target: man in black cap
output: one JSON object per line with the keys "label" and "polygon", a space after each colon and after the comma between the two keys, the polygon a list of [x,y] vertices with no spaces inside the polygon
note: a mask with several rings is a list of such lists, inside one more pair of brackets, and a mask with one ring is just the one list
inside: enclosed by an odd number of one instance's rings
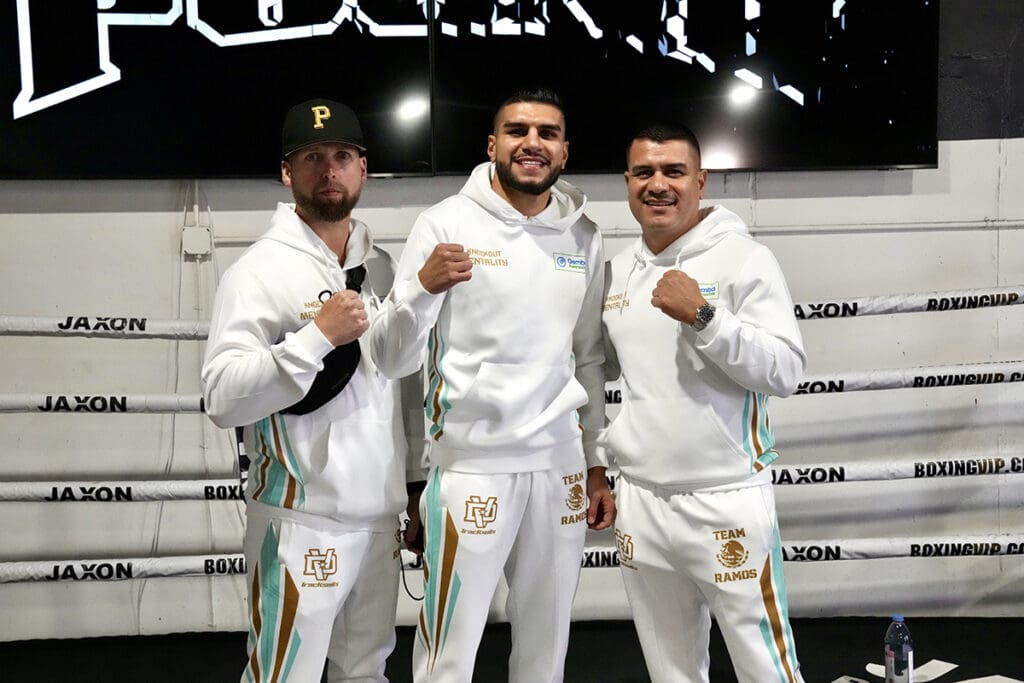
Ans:
{"label": "man in black cap", "polygon": [[409,392],[381,376],[359,344],[383,297],[390,289],[394,271],[393,259],[373,245],[368,226],[350,217],[367,177],[366,148],[357,116],[343,104],[319,98],[298,104],[286,114],[282,136],[281,179],[293,191],[294,205],[279,203],[268,230],[224,273],[215,301],[202,376],[207,413],[219,427],[244,427],[246,451],[253,458],[248,480],[245,537],[250,625],[245,681],[319,681],[326,659],[328,680],[384,681],[385,660],[395,645],[394,622],[397,597],[398,515],[406,506],[418,527],[418,494],[410,503],[405,481],[425,479],[418,465],[423,418],[417,419],[420,388],[412,381]]}

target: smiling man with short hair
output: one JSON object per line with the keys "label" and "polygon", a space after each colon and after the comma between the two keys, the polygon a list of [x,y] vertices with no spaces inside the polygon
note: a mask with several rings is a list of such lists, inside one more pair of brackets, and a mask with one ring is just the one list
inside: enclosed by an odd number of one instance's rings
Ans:
{"label": "smiling man with short hair", "polygon": [[710,618],[713,613],[726,641],[738,680],[743,683],[802,682],[789,621],[773,492],[768,467],[778,456],[767,411],[768,396],[789,396],[804,372],[806,360],[785,279],[771,251],[754,241],[740,217],[721,206],[700,207],[707,181],[696,137],[687,127],[671,122],[656,122],[636,132],[628,148],[625,178],[629,207],[643,230],[641,238],[610,261],[603,318],[608,379],[623,378],[623,407],[600,438],[599,463],[619,465],[617,536],[621,571],[650,676],[655,683],[708,683]]}
{"label": "smiling man with short hair", "polygon": [[499,108],[487,146],[489,161],[476,167],[460,193],[424,211],[415,223],[401,258],[394,289],[370,332],[374,358],[386,376],[397,377],[416,370],[425,354],[429,386],[425,402],[430,472],[420,506],[425,528],[426,595],[417,628],[414,653],[415,681],[471,682],[477,649],[501,574],[509,585],[507,608],[513,636],[508,680],[518,683],[548,683],[562,680],[572,604],[578,582],[585,530],[610,526],[615,505],[602,469],[591,465],[594,441],[603,421],[604,395],[599,308],[603,291],[603,248],[596,226],[584,215],[585,195],[559,177],[568,159],[564,114],[558,96],[544,89],[517,93]]}

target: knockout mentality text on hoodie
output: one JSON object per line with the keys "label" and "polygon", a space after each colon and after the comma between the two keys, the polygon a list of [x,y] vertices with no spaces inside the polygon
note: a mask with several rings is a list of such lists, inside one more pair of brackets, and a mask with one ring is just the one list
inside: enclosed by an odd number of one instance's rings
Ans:
{"label": "knockout mentality text on hoodie", "polygon": [[[475,168],[461,192],[424,211],[415,223],[401,257],[394,288],[369,332],[374,360],[387,377],[399,377],[415,370],[423,361],[427,370],[426,420],[429,463],[464,472],[506,473],[549,469],[577,451],[563,446],[582,437],[589,464],[597,434],[603,422],[604,396],[600,313],[603,290],[603,246],[597,227],[583,215],[585,195],[563,180],[553,185],[549,207],[532,218],[521,214],[491,189],[492,164],[484,163]],[[435,296],[421,286],[417,273],[438,243],[461,243],[473,262],[471,279]]]}
{"label": "knockout mentality text on hoodie", "polygon": [[[778,262],[767,248],[754,241],[739,217],[720,206],[702,209],[700,222],[655,256],[641,239],[610,260],[603,319],[608,342],[608,379],[623,378],[623,403],[619,413],[600,438],[599,456],[604,465],[613,460],[625,478],[657,485],[695,489],[742,484],[778,457],[767,412],[768,395],[785,396],[794,391],[807,363],[790,296]],[[702,332],[674,320],[651,304],[652,291],[666,271],[679,269],[698,281],[703,297],[717,309],[713,319]]]}

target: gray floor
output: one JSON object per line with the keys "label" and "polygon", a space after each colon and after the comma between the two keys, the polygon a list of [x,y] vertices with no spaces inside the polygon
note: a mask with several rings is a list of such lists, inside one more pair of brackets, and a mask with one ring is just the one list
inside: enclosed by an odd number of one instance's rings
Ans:
{"label": "gray floor", "polygon": [[[124,638],[107,638],[0,643],[0,681],[7,683],[70,681],[78,683],[206,683],[238,681],[244,657],[244,633],[220,633]],[[935,680],[939,683],[954,683],[996,675],[1024,681],[1024,619],[907,619],[915,642],[915,657],[918,667],[934,658],[959,665],[956,670]],[[865,672],[865,663],[881,661],[881,640],[889,620],[884,618],[795,619],[793,625],[805,683],[831,683],[845,675],[873,683],[881,681]],[[631,622],[608,622],[579,622],[574,625],[566,667],[566,683],[637,683],[648,680]],[[510,646],[507,625],[488,626],[478,657],[476,682],[504,681],[507,675],[506,660]],[[392,683],[409,681],[412,628],[400,628],[398,647],[389,662],[388,673]],[[727,653],[715,630],[712,643],[712,683],[734,682]]]}

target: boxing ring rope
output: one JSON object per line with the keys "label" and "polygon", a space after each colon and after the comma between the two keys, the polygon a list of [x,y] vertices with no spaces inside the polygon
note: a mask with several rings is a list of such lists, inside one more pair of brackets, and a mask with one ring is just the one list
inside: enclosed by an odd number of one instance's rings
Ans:
{"label": "boxing ring rope", "polygon": [[[0,583],[43,581],[117,580],[182,576],[224,576],[246,573],[243,555],[232,554],[84,560],[0,562]],[[142,502],[171,500],[242,501],[244,488],[237,478],[192,481],[0,482],[0,502]],[[867,538],[842,541],[784,541],[782,551],[785,561],[822,561],[897,558],[1024,555],[1024,534],[1005,534],[951,538]],[[1024,456],[997,457],[854,464],[810,464],[772,467],[774,485],[797,485],[941,477],[1024,473]],[[830,393],[901,388],[926,388],[1024,381],[1024,360],[859,372],[805,377],[795,394]],[[1024,285],[927,293],[868,297],[793,305],[797,319],[806,320],[917,312],[942,312],[1024,304]],[[32,336],[193,340],[207,339],[209,322],[126,317],[37,317],[0,315],[0,336]],[[113,413],[203,413],[204,407],[201,395],[11,394],[0,394],[0,413],[108,412]],[[586,547],[581,566],[618,566],[618,551],[608,546]],[[403,562],[412,569],[421,566],[409,552],[403,550]]]}
{"label": "boxing ring rope", "polygon": [[850,464],[830,463],[807,464],[787,466],[776,463],[771,466],[772,483],[776,485],[804,485],[840,483],[855,481],[878,481],[1017,474],[1024,473],[1024,454],[1017,455],[976,458],[894,461],[883,463],[854,463]]}
{"label": "boxing ring rope", "polygon": [[[184,500],[237,501],[244,499],[244,482],[236,478],[200,480],[119,481],[44,481],[0,482],[0,502],[93,502],[110,503]],[[786,466],[775,464],[770,468],[774,485],[810,485],[866,481],[876,481],[1019,474],[1024,473],[1024,453],[975,458],[892,461],[885,463],[817,463]]]}
{"label": "boxing ring rope", "polygon": [[[93,580],[102,581],[189,576],[228,576],[246,573],[244,557],[241,553],[228,554],[79,560],[26,561],[0,563],[0,584],[41,581],[74,581]],[[1024,534],[998,534],[994,535],[964,536],[953,540],[947,537],[881,538],[852,539],[843,541],[784,541],[781,547],[784,561],[806,562],[899,558],[926,558],[1024,555]],[[619,565],[619,550],[606,546],[587,546],[580,561],[583,567],[606,567]],[[410,552],[402,551],[403,562],[407,569],[418,569],[422,566]]]}
{"label": "boxing ring rope", "polygon": [[105,503],[195,500],[218,501],[239,501],[244,499],[244,488],[238,477],[226,479],[139,481],[52,481],[0,482],[0,502],[101,502]]}
{"label": "boxing ring rope", "polygon": [[[920,312],[941,312],[1013,305],[1024,303],[1024,285],[877,296],[820,302],[794,304],[797,319],[805,320]],[[206,339],[209,329],[209,321],[164,320],[124,316],[93,316],[70,315],[62,317],[47,317],[0,315],[0,336],[73,336],[77,337],[199,340]]]}
{"label": "boxing ring rope", "polygon": [[928,312],[943,312],[1020,304],[1024,303],[1024,285],[1002,287],[930,292],[931,293],[886,295],[823,302],[795,304],[794,311],[798,320],[827,319],[901,313]]}
{"label": "boxing ring rope", "polygon": [[71,581],[94,580],[102,581],[151,578],[245,574],[244,556],[240,553],[230,554],[174,556],[145,558],[122,558],[83,560],[29,561],[0,563],[0,583],[67,580]]}
{"label": "boxing ring rope", "polygon": [[85,393],[83,394],[0,394],[0,413],[71,413],[76,412],[99,413],[204,413],[204,405],[202,396],[198,394],[99,394]]}
{"label": "boxing ring rope", "polygon": [[[1024,361],[1006,361],[969,364],[865,371],[842,374],[816,375],[804,377],[794,395],[906,388],[931,388],[951,386],[989,384],[1024,381]],[[198,394],[138,394],[106,395],[85,393],[81,394],[0,394],[0,413],[58,413],[77,412],[100,413],[204,413],[203,397]]]}
{"label": "boxing ring rope", "polygon": [[56,337],[63,336],[123,339],[127,338],[185,340],[205,340],[209,331],[209,321],[166,320],[150,319],[143,317],[92,317],[86,316],[40,317],[0,315],[0,336],[43,336]]}
{"label": "boxing ring rope", "polygon": [[[928,388],[1024,381],[1024,361],[1011,361],[952,366],[940,366],[870,371],[840,375],[810,376],[801,381],[794,395],[906,388]],[[105,413],[200,413],[204,411],[203,397],[197,394],[170,395],[0,394],[0,413],[68,413],[72,412]],[[220,500],[210,497],[206,485],[202,481],[186,482],[141,481],[137,482],[0,482],[0,501],[41,501],[56,502],[61,495],[66,500],[96,500],[87,490],[110,492],[117,501],[127,500]],[[941,472],[951,461],[927,461],[908,463],[815,464],[798,467],[772,467],[774,483],[779,484],[919,478],[931,468]],[[977,472],[965,471],[958,475],[1021,472],[1021,457],[1012,457],[1008,462],[1002,459],[968,459],[958,462],[975,463],[964,467],[977,468]],[[223,487],[236,480],[210,480],[209,485]],[[809,476],[822,477],[822,481],[805,482],[800,480]]]}
{"label": "boxing ring rope", "polygon": [[805,376],[800,382],[794,395],[908,388],[931,388],[970,385],[993,384],[1024,381],[1024,361],[1007,361],[941,366],[930,366],[896,369],[875,370],[837,374]]}

